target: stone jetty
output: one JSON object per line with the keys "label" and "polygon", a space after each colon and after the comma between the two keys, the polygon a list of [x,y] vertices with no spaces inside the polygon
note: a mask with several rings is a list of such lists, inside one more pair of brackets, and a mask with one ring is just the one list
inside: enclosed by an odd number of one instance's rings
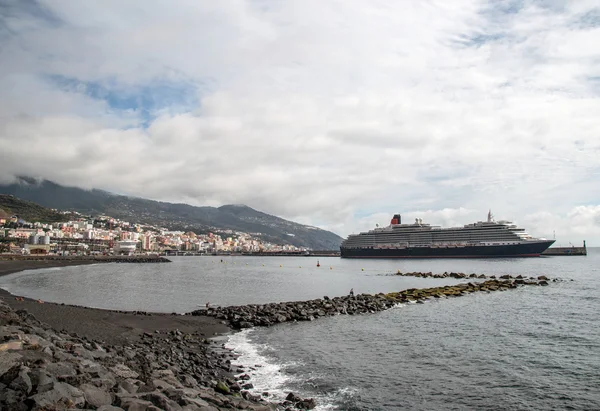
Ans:
{"label": "stone jetty", "polygon": [[206,310],[193,311],[189,315],[206,315],[213,316],[226,322],[235,329],[249,328],[255,326],[270,326],[281,323],[293,321],[312,321],[318,318],[339,315],[354,315],[379,312],[389,309],[399,304],[411,302],[421,303],[428,299],[433,299],[458,297],[477,292],[503,291],[521,286],[543,286],[548,285],[548,280],[545,276],[541,276],[536,279],[527,279],[519,276],[515,278],[490,279],[482,282],[472,282],[453,285],[419,289],[411,289],[386,294],[382,293],[374,295],[368,294],[361,294],[330,298],[326,296],[321,299],[303,301],[210,308]]}
{"label": "stone jetty", "polygon": [[75,335],[54,331],[24,310],[15,311],[0,300],[0,410],[46,410],[87,409],[107,411],[130,410],[167,410],[212,411],[238,409],[261,411],[284,409],[313,409],[316,405],[314,400],[301,398],[291,392],[286,400],[278,404],[268,402],[268,393],[254,395],[247,391],[253,387],[246,377],[246,370],[230,365],[234,355],[215,341],[202,338],[195,334],[185,334],[177,330],[160,333],[145,333],[139,341],[125,346],[114,346]]}
{"label": "stone jetty", "polygon": [[514,276],[509,274],[496,276],[497,275],[489,275],[473,273],[469,274],[458,272],[446,272],[442,273],[422,272],[401,272],[399,269],[396,273],[388,274],[384,275],[409,277],[426,278],[431,278],[442,279],[446,278],[463,279],[501,279],[508,280],[512,279],[517,280],[527,280],[531,281],[540,280],[549,280],[546,276],[542,275],[535,277],[528,277],[520,275]]}

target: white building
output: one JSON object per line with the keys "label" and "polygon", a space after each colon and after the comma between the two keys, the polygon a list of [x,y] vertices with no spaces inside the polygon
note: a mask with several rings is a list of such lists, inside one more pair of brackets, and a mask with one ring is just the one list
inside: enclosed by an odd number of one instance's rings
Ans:
{"label": "white building", "polygon": [[114,247],[114,252],[117,254],[123,254],[130,255],[136,252],[138,242],[136,241],[127,240],[117,241]]}

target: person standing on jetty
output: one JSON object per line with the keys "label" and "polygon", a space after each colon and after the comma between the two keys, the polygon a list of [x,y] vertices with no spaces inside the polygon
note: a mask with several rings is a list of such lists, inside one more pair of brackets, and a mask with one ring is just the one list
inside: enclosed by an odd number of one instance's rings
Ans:
{"label": "person standing on jetty", "polygon": [[350,296],[353,297],[354,297],[354,292],[352,287],[349,293]]}

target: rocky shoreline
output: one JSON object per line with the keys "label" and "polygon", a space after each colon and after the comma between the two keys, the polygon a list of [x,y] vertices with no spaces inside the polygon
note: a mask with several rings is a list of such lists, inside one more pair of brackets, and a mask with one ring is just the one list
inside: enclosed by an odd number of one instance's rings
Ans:
{"label": "rocky shoreline", "polygon": [[389,309],[399,304],[411,302],[422,303],[427,299],[449,298],[462,296],[477,292],[484,292],[503,291],[521,286],[548,286],[548,278],[544,276],[529,279],[519,276],[515,279],[511,278],[492,279],[482,282],[473,282],[444,286],[420,289],[410,289],[399,292],[385,294],[381,293],[375,295],[365,294],[352,295],[330,298],[326,296],[321,299],[302,301],[211,308],[193,311],[188,315],[203,315],[212,316],[225,322],[235,329],[242,329],[257,326],[269,326],[292,321],[312,321],[318,318],[339,315],[354,315],[379,312]]}
{"label": "rocky shoreline", "polygon": [[[40,410],[95,409],[106,411],[131,410],[193,410],[212,411],[230,409],[242,409],[260,411],[283,409],[313,409],[316,405],[313,399],[302,399],[291,392],[285,401],[278,404],[268,402],[269,394],[253,395],[247,390],[252,388],[244,368],[230,365],[235,355],[216,341],[204,338],[197,333],[184,333],[179,331],[144,333],[140,341],[127,345],[109,345],[77,335],[54,331],[24,310],[15,310],[0,300],[0,410]],[[236,379],[233,374],[242,374]]]}

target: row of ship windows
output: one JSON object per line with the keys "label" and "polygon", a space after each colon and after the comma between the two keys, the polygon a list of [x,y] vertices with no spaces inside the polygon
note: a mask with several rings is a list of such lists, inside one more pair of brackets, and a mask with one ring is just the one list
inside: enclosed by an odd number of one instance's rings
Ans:
{"label": "row of ship windows", "polygon": [[423,236],[421,235],[432,236],[430,235],[439,236],[447,236],[474,235],[480,236],[483,235],[493,235],[497,234],[512,235],[517,235],[522,233],[504,230],[497,230],[495,231],[469,231],[461,232],[457,233],[447,232],[432,232],[428,231],[418,232],[390,232],[368,233],[357,235],[361,237],[366,236],[381,236],[398,235],[405,236],[412,235],[416,235]]}
{"label": "row of ship windows", "polygon": [[434,233],[436,234],[428,233],[412,233],[408,234],[392,233],[387,233],[375,235],[369,234],[361,236],[359,237],[391,237],[389,236],[400,237],[415,236],[422,237],[424,236],[429,237],[448,237],[471,236],[475,236],[479,237],[486,236],[509,236],[516,237],[517,235],[516,233],[508,232],[492,232],[488,233],[462,233],[458,234],[444,233]]}
{"label": "row of ship windows", "polygon": [[520,238],[513,238],[489,237],[477,239],[478,238],[461,238],[453,237],[455,238],[441,239],[434,239],[436,240],[419,238],[399,239],[393,239],[389,238],[385,239],[381,238],[373,239],[362,239],[359,241],[347,241],[348,244],[357,243],[363,244],[364,243],[388,243],[411,242],[425,242],[429,243],[436,242],[452,242],[463,241],[461,242],[470,241],[520,241]]}
{"label": "row of ship windows", "polygon": [[444,232],[456,232],[454,233],[465,231],[492,231],[492,230],[496,231],[500,230],[523,231],[523,228],[510,228],[503,226],[493,226],[489,227],[476,227],[462,228],[457,230],[455,229],[433,229],[429,227],[424,227],[420,229],[415,229],[414,227],[410,228],[393,228],[392,230],[395,232],[414,232],[417,230],[425,231]]}
{"label": "row of ship windows", "polygon": [[448,232],[432,232],[428,231],[420,232],[408,232],[404,233],[392,232],[370,233],[361,235],[362,236],[368,235],[372,236],[375,235],[379,236],[390,235],[400,235],[404,236],[411,235],[424,235],[447,236],[472,235],[491,235],[498,234],[517,235],[517,233],[511,231],[503,230],[497,230],[493,231],[465,231],[456,233]]}
{"label": "row of ship windows", "polygon": [[[516,232],[511,230],[463,230],[459,232],[433,231],[399,231],[395,230],[385,232],[371,233],[365,234],[368,235],[419,235],[449,235],[456,236],[454,235],[473,234],[477,235],[486,234],[499,233],[516,234]],[[519,230],[518,232],[525,231],[523,230]]]}
{"label": "row of ship windows", "polygon": [[355,238],[384,238],[388,239],[399,238],[441,238],[519,238],[519,236],[513,233],[488,233],[484,235],[480,234],[466,234],[450,235],[446,235],[416,234],[405,235],[393,234],[379,235],[377,236],[367,235],[359,237],[352,237]]}

